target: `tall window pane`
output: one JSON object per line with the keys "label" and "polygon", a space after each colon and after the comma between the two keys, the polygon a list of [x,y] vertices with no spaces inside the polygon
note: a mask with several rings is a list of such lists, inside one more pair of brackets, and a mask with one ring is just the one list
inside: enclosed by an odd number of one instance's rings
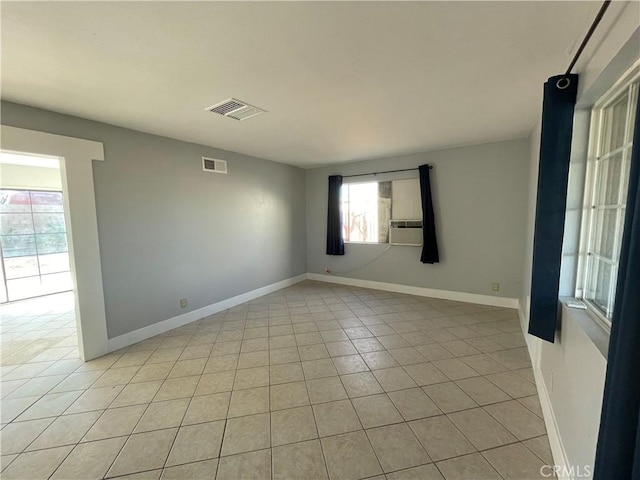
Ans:
{"label": "tall window pane", "polygon": [[347,184],[343,186],[342,203],[344,240],[354,242],[378,242],[378,182],[369,183]]}
{"label": "tall window pane", "polygon": [[624,223],[625,206],[627,193],[634,118],[634,107],[638,93],[638,80],[628,84],[612,95],[594,110],[592,132],[592,148],[590,157],[592,176],[592,184],[586,186],[590,196],[589,214],[586,219],[588,227],[588,241],[583,296],[608,319],[612,314],[615,295],[615,283],[617,279],[618,264]]}

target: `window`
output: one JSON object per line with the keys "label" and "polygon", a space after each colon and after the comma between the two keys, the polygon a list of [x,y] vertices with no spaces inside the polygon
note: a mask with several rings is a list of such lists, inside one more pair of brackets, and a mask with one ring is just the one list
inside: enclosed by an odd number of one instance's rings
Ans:
{"label": "window", "polygon": [[0,256],[4,283],[0,299],[0,303],[69,290],[72,288],[63,204],[62,191],[11,190],[3,189],[0,192]]}
{"label": "window", "polygon": [[344,242],[379,243],[389,243],[389,222],[391,218],[391,182],[370,182],[366,183],[360,183],[342,184],[341,206],[343,233]]}
{"label": "window", "polygon": [[634,75],[627,75],[627,80],[617,85],[595,105],[592,114],[588,171],[585,192],[585,203],[589,211],[584,220],[582,242],[586,249],[582,295],[587,304],[609,325],[613,310],[619,258],[624,222],[636,105],[638,92],[638,71],[636,67]]}

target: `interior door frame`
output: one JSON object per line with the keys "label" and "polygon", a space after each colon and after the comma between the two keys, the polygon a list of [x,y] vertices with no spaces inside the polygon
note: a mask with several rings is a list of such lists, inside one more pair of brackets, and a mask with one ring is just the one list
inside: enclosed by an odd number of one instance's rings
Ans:
{"label": "interior door frame", "polygon": [[103,143],[2,125],[0,129],[0,147],[3,151],[51,157],[58,157],[60,165],[71,272],[75,297],[75,306],[79,353],[81,360],[86,361],[108,353],[108,340],[98,232],[92,162],[105,160]]}

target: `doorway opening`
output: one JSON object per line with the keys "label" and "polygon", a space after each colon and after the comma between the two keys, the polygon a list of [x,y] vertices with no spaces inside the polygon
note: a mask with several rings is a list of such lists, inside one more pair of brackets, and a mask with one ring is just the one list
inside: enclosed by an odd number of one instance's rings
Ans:
{"label": "doorway opening", "polygon": [[0,309],[3,334],[3,354],[2,362],[4,366],[43,361],[66,359],[79,359],[75,311],[75,301],[70,263],[64,205],[64,196],[59,159],[55,157],[36,156],[14,152],[0,152],[0,287]]}
{"label": "doorway opening", "polygon": [[[4,125],[0,125],[3,152],[38,158],[54,159],[58,162],[62,186],[65,226],[72,283],[76,334],[79,357],[82,361],[90,360],[108,353],[109,349],[99,244],[93,173],[93,162],[105,160],[103,143],[99,142]],[[22,300],[14,303],[0,304],[1,309],[31,300]]]}
{"label": "doorway opening", "polygon": [[71,291],[72,286],[60,167],[58,158],[38,157],[2,152],[0,158],[2,173],[0,180],[0,269],[2,284],[0,303]]}

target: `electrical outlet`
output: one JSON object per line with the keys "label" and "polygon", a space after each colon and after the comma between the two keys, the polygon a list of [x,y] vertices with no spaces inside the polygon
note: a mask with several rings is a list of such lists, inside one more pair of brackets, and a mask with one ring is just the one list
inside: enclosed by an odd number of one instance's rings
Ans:
{"label": "electrical outlet", "polygon": [[180,307],[182,308],[186,308],[187,306],[187,299],[180,299]]}
{"label": "electrical outlet", "polygon": [[496,292],[500,290],[500,284],[496,282],[495,281],[492,285],[492,290]]}
{"label": "electrical outlet", "polygon": [[325,273],[331,273],[331,269],[330,271],[329,267],[325,267]]}

